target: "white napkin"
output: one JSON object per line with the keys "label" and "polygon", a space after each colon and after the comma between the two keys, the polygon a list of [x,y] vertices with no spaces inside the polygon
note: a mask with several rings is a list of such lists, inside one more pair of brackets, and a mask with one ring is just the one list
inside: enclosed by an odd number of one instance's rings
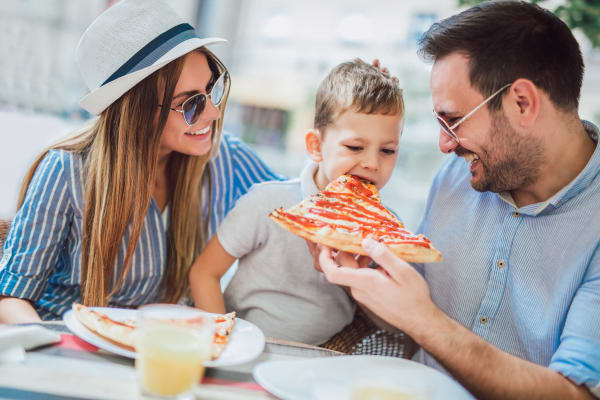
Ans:
{"label": "white napkin", "polygon": [[7,362],[22,362],[25,358],[25,351],[40,346],[59,342],[61,338],[59,333],[45,328],[38,325],[28,325],[24,326],[14,325],[6,325],[0,324],[0,363]]}

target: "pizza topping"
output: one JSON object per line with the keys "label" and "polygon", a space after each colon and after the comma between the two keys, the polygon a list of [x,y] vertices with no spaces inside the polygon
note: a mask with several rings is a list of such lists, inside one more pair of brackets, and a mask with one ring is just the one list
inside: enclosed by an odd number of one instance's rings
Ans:
{"label": "pizza topping", "polygon": [[120,321],[114,320],[103,314],[93,311],[91,312],[93,313],[106,322],[121,326],[128,329],[135,329],[135,326],[132,326],[131,321],[122,322]]}
{"label": "pizza topping", "polygon": [[359,180],[358,178],[352,175],[349,175],[345,182],[345,184],[348,189],[354,193],[365,196],[365,197],[369,197],[373,196],[374,193],[363,185]]}

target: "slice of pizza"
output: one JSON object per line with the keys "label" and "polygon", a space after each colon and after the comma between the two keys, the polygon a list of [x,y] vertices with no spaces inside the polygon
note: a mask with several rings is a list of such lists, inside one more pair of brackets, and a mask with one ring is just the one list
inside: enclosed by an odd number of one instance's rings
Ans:
{"label": "slice of pizza", "polygon": [[367,255],[361,245],[363,238],[370,237],[386,245],[397,256],[409,262],[435,262],[443,260],[441,254],[423,234],[416,235],[408,231],[398,219],[382,205],[377,188],[368,181],[352,175],[344,175],[328,184],[324,190],[306,199],[285,211],[280,207],[268,216],[285,229],[310,241],[355,254]]}
{"label": "slice of pizza", "polygon": [[222,353],[225,349],[228,343],[232,329],[233,329],[236,315],[235,312],[232,312],[215,318],[215,331],[214,340],[211,353],[211,359],[217,359]]}
{"label": "slice of pizza", "polygon": [[[234,326],[236,315],[235,311],[221,315],[217,315],[214,319],[214,331],[213,344],[211,350],[211,360],[218,359],[226,347],[230,338],[230,334]],[[200,317],[196,318],[186,319],[184,323],[191,325],[197,323],[198,319],[202,319],[205,317]]]}
{"label": "slice of pizza", "polygon": [[135,351],[135,321],[120,321],[114,320],[102,313],[89,308],[81,304],[73,303],[72,309],[76,318],[87,328],[97,335],[111,343],[131,351]]}
{"label": "slice of pizza", "polygon": [[[135,352],[135,337],[136,321],[132,320],[124,321],[118,321],[110,318],[105,314],[87,307],[78,303],[74,303],[72,307],[74,313],[77,319],[87,328],[97,335],[111,343],[130,351]],[[213,343],[211,350],[211,360],[217,359],[222,353],[226,347],[230,337],[230,334],[234,326],[236,315],[234,311],[230,313],[216,316],[215,321]],[[198,318],[193,318],[185,321],[184,323],[192,326],[198,322]]]}

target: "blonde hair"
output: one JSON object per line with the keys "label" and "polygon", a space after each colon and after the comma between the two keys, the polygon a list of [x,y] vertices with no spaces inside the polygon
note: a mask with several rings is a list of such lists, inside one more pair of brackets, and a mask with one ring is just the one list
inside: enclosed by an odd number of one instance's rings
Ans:
{"label": "blonde hair", "polygon": [[[83,304],[90,306],[106,306],[130,269],[133,257],[151,201],[156,178],[161,135],[170,111],[168,107],[159,107],[159,91],[163,91],[163,104],[171,104],[174,90],[182,70],[185,57],[180,57],[150,75],[109,106],[99,117],[70,137],[46,149],[35,161],[25,177],[19,197],[18,208],[22,205],[29,185],[38,165],[50,149],[61,149],[83,155],[86,170],[81,269],[81,294]],[[167,263],[161,289],[162,302],[177,302],[186,293],[188,270],[206,241],[208,221],[204,221],[202,215],[202,180],[207,179],[210,187],[210,175],[205,169],[211,154],[191,156],[173,152],[167,162],[170,199],[170,222],[167,233]],[[124,264],[115,287],[109,287],[120,243],[130,225],[131,230],[126,249]],[[214,80],[227,69],[208,49],[195,50],[206,55]],[[213,123],[213,149],[219,147],[223,117]],[[229,85],[218,108],[223,116],[229,90]],[[155,115],[158,108],[158,118],[149,117]]]}
{"label": "blonde hair", "polygon": [[325,78],[321,83],[317,92],[315,109],[314,128],[323,131],[346,111],[351,110],[358,113],[392,115],[404,115],[404,104],[402,94],[402,90],[394,79],[388,75],[383,73],[377,68],[358,58],[352,61],[342,63],[335,67]]}

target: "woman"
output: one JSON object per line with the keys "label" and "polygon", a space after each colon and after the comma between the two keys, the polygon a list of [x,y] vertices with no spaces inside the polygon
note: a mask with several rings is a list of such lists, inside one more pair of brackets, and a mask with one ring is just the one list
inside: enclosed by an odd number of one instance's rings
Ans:
{"label": "woman", "polygon": [[221,139],[222,118],[229,89],[229,78],[225,66],[204,46],[222,39],[202,39],[162,1],[127,0],[110,8],[94,21],[81,38],[76,54],[83,77],[91,92],[81,100],[82,108],[100,116],[74,136],[53,146],[41,155],[31,168],[22,187],[18,210],[5,243],[0,269],[0,322],[27,322],[58,318],[77,300],[87,305],[132,307],[151,302],[179,302],[186,295],[188,271],[196,255],[238,197],[245,193],[253,183],[278,178],[242,143],[226,135]]}

